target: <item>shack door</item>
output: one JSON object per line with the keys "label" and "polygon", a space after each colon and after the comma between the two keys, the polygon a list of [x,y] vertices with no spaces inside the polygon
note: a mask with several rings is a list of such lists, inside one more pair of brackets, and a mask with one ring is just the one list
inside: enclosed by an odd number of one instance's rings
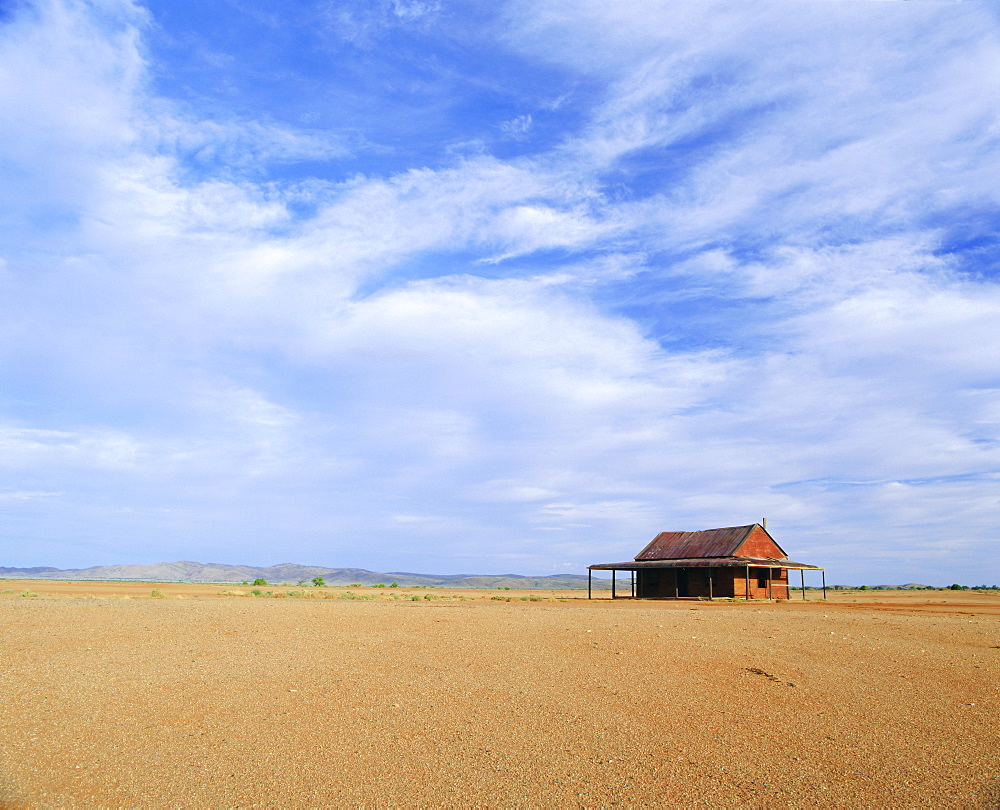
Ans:
{"label": "shack door", "polygon": [[677,597],[688,597],[688,570],[679,568],[675,570]]}

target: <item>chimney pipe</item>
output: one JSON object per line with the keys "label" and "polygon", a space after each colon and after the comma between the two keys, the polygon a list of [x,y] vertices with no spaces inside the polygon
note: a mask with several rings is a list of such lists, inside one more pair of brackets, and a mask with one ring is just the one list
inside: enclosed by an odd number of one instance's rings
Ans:
{"label": "chimney pipe", "polygon": [[762,519],[762,527],[766,532],[767,530],[767,518],[765,517],[763,518]]}

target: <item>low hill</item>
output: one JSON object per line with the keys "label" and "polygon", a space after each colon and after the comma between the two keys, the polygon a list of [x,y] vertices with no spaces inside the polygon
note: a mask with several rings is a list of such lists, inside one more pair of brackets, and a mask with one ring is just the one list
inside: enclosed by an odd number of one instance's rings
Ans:
{"label": "low hill", "polygon": [[[96,566],[82,569],[61,569],[43,566],[28,568],[0,567],[0,578],[10,579],[21,578],[71,580],[125,580],[167,582],[208,582],[229,583],[252,582],[260,577],[270,583],[295,583],[321,576],[330,586],[389,584],[395,582],[404,587],[418,586],[464,588],[575,589],[587,588],[587,576],[568,574],[543,576],[501,575],[435,575],[404,572],[381,573],[357,568],[334,568],[286,563],[266,567],[178,561],[157,564]],[[594,578],[593,587],[601,589],[610,587],[609,581]]]}

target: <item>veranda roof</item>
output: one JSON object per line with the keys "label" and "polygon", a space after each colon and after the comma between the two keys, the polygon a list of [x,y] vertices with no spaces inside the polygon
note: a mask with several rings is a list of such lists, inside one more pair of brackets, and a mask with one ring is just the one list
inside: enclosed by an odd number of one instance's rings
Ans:
{"label": "veranda roof", "polygon": [[670,568],[736,567],[781,568],[800,570],[826,570],[820,567],[784,559],[747,557],[731,557],[703,557],[676,559],[644,560],[596,564],[588,566],[588,570],[636,570]]}

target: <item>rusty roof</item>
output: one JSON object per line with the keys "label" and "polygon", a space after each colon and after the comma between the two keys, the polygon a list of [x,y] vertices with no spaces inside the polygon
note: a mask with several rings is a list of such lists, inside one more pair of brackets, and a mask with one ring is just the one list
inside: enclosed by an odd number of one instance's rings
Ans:
{"label": "rusty roof", "polygon": [[745,526],[729,527],[697,531],[683,531],[661,532],[634,558],[637,560],[720,558],[733,556],[757,524],[751,524]]}
{"label": "rusty roof", "polygon": [[812,570],[825,570],[820,567],[785,559],[738,556],[722,557],[681,558],[669,559],[637,560],[624,562],[595,564],[587,567],[592,570],[638,570],[660,568],[742,567],[782,568]]}

